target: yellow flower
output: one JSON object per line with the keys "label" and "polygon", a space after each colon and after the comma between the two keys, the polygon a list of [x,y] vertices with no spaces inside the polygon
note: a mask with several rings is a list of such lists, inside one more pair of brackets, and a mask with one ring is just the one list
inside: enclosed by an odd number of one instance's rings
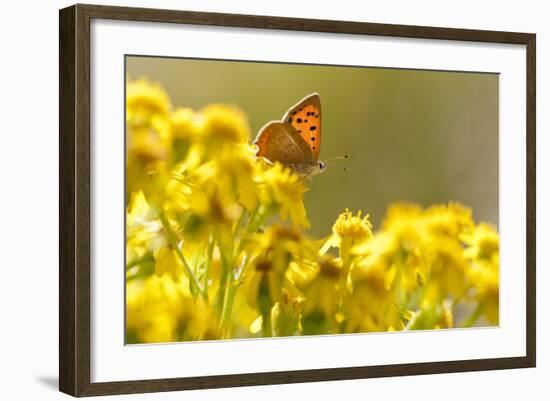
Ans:
{"label": "yellow flower", "polygon": [[164,208],[174,213],[183,213],[187,214],[186,225],[194,234],[203,233],[203,229],[209,224],[220,226],[229,226],[241,216],[242,208],[237,202],[235,195],[229,187],[227,180],[217,180],[216,167],[211,161],[200,165],[200,160],[194,157],[195,153],[192,149],[186,161],[179,164],[175,167],[166,186],[167,201]]}
{"label": "yellow flower", "polygon": [[146,79],[141,79],[137,80],[131,80],[127,82],[126,91],[126,114],[127,122],[133,127],[137,126],[148,125],[152,117],[156,115],[166,115],[170,109],[170,100],[165,90],[157,83],[152,83]]}
{"label": "yellow flower", "polygon": [[390,270],[382,255],[378,254],[374,254],[360,261],[351,271],[351,280],[353,284],[352,293],[344,300],[345,332],[360,332],[383,331],[401,329],[400,312],[398,302],[393,287],[395,272]]}
{"label": "yellow flower", "polygon": [[315,249],[302,235],[299,231],[294,228],[281,226],[272,226],[263,233],[258,233],[251,236],[246,242],[244,246],[253,259],[251,268],[246,272],[244,280],[244,289],[250,306],[254,307],[259,306],[263,302],[270,307],[280,300],[285,273],[293,261],[310,257],[315,254]]}
{"label": "yellow flower", "polygon": [[478,303],[482,305],[484,315],[491,324],[499,324],[499,276],[498,259],[491,261],[480,261],[475,264],[470,271],[470,277],[476,289],[475,298]]}
{"label": "yellow flower", "polygon": [[485,223],[479,223],[470,233],[466,233],[461,236],[461,238],[467,246],[464,252],[465,257],[473,260],[480,259],[491,260],[495,254],[499,254],[499,236],[497,231],[492,225]]}
{"label": "yellow flower", "polygon": [[207,192],[200,192],[194,193],[190,203],[190,210],[195,216],[211,225],[225,226],[229,226],[238,219],[242,212],[242,207],[233,200],[228,194],[218,190],[217,188],[209,188]]}
{"label": "yellow flower", "polygon": [[155,265],[155,272],[157,276],[161,277],[165,274],[169,274],[173,281],[177,282],[180,276],[183,271],[183,263],[178,257],[175,250],[169,245],[157,249],[154,253]]}
{"label": "yellow flower", "polygon": [[422,208],[418,204],[402,203],[394,203],[388,207],[387,213],[382,225],[382,231],[376,233],[373,242],[362,249],[367,254],[379,255],[390,268],[389,272],[395,277],[399,300],[405,308],[414,292],[423,284],[428,268],[426,260],[426,248],[425,244],[429,237],[425,227]]}
{"label": "yellow flower", "polygon": [[389,207],[387,215],[383,224],[383,233],[394,238],[391,243],[392,249],[387,252],[392,260],[397,271],[396,276],[399,282],[400,302],[408,303],[414,296],[413,292],[427,285],[426,296],[434,301],[451,294],[455,296],[462,296],[467,287],[465,276],[467,265],[465,261],[461,256],[461,245],[458,239],[459,234],[471,223],[471,211],[456,202],[448,205],[435,205],[424,211],[418,204],[396,203]]}
{"label": "yellow flower", "polygon": [[217,340],[223,338],[223,332],[221,328],[216,315],[211,307],[200,299],[197,299],[193,305],[193,311],[192,318],[182,324],[184,328],[182,339],[187,341],[200,340]]}
{"label": "yellow flower", "polygon": [[272,315],[274,335],[279,336],[292,336],[299,333],[300,329],[301,303],[303,302],[303,298],[291,295],[291,294],[283,288],[281,300],[273,307]]}
{"label": "yellow flower", "polygon": [[346,211],[340,214],[332,228],[332,235],[323,246],[321,252],[323,254],[327,251],[329,247],[334,246],[340,248],[340,256],[345,263],[349,263],[351,254],[354,250],[365,246],[372,237],[372,224],[370,223],[368,214],[361,218],[362,211],[359,211],[355,217],[347,208]]}
{"label": "yellow flower", "polygon": [[350,238],[355,242],[361,243],[368,240],[372,235],[372,224],[370,223],[368,214],[363,217],[361,217],[362,212],[360,210],[355,217],[347,208],[346,211],[339,216],[332,228],[333,233],[338,236],[341,240],[344,238]]}
{"label": "yellow flower", "polygon": [[451,202],[446,205],[434,205],[427,209],[424,214],[427,227],[434,235],[444,235],[450,237],[456,238],[462,233],[473,226],[472,212],[471,209],[457,202]]}
{"label": "yellow flower", "polygon": [[246,208],[250,213],[254,210],[258,203],[258,189],[254,179],[257,166],[253,154],[247,145],[235,146],[229,151],[223,153],[213,161],[213,175],[209,178],[212,180],[211,185],[215,185],[219,187],[221,192],[228,194]]}
{"label": "yellow flower", "polygon": [[439,237],[434,237],[429,244],[429,252],[430,268],[427,286],[426,298],[435,302],[450,296],[459,299],[464,296],[470,286],[467,274],[470,267],[470,265],[463,256],[463,249],[461,244],[455,238]]}
{"label": "yellow flower", "polygon": [[155,213],[151,210],[142,191],[132,194],[126,213],[126,254],[127,264],[135,260],[144,256],[147,252],[151,252],[164,245],[166,241],[162,232],[162,226],[159,220],[155,218]]}
{"label": "yellow flower", "polygon": [[425,235],[424,231],[425,227],[422,219],[423,215],[422,209],[418,204],[398,203],[394,203],[388,207],[388,211],[382,226],[384,230],[394,236],[399,249],[395,251],[402,251],[410,252],[414,250]]}
{"label": "yellow flower", "polygon": [[130,175],[131,185],[135,185],[145,179],[142,165],[159,160],[167,161],[171,153],[172,137],[171,125],[169,120],[170,102],[167,94],[160,85],[152,83],[145,79],[127,82],[126,99],[127,143],[127,170],[136,170]]}
{"label": "yellow flower", "polygon": [[344,273],[341,263],[329,257],[323,257],[319,260],[317,273],[304,289],[305,299],[303,303],[303,308],[302,325],[304,334],[311,334],[334,333],[338,331],[339,317],[338,312],[343,290],[343,282],[342,278]]}
{"label": "yellow flower", "polygon": [[180,337],[179,328],[181,321],[186,321],[191,317],[192,307],[192,300],[184,290],[185,286],[177,285],[167,276],[160,278],[154,275],[142,280],[133,280],[126,283],[126,315],[127,341],[131,343],[150,343],[178,341]]}
{"label": "yellow flower", "polygon": [[470,234],[463,235],[463,241],[468,245],[464,252],[464,256],[471,261],[472,265],[469,271],[469,276],[476,290],[474,297],[481,304],[485,316],[491,324],[499,324],[499,238],[498,233],[494,227],[485,223],[481,223],[474,228]]}
{"label": "yellow flower", "polygon": [[192,145],[197,142],[199,127],[198,127],[200,118],[198,114],[190,108],[185,108],[179,107],[169,115],[169,123],[172,139],[171,147],[172,159],[175,163],[179,162],[185,159]]}
{"label": "yellow flower", "polygon": [[185,161],[177,164],[172,170],[165,189],[167,198],[164,208],[171,211],[178,212],[185,212],[189,210],[192,199],[196,192],[200,192],[200,177],[196,174],[201,162],[199,154],[194,151],[190,151]]}
{"label": "yellow flower", "polygon": [[221,333],[218,320],[209,306],[203,303],[200,299],[194,300],[186,289],[186,277],[182,274],[176,282],[167,276],[160,277],[153,275],[141,280],[134,280],[127,282],[126,301],[126,309],[127,343],[148,343],[169,342],[186,340],[221,339]]}
{"label": "yellow flower", "polygon": [[252,265],[252,267],[245,276],[243,289],[247,297],[248,304],[252,307],[257,308],[262,311],[266,309],[270,309],[279,297],[282,284],[283,272],[276,271],[274,264],[270,261],[263,258],[258,258]]}
{"label": "yellow flower", "polygon": [[290,218],[291,222],[299,227],[308,228],[310,225],[306,215],[306,211],[303,200],[304,194],[307,190],[303,183],[303,179],[290,168],[284,167],[280,164],[268,165],[266,162],[266,167],[262,173],[260,179],[260,184],[264,189],[262,198],[262,203],[267,204],[275,204],[279,209],[279,213],[282,220],[286,220]]}
{"label": "yellow flower", "polygon": [[198,121],[198,126],[202,141],[205,143],[209,151],[221,151],[225,150],[225,145],[233,146],[239,144],[246,143],[249,139],[250,135],[250,131],[246,115],[238,108],[231,106],[216,104],[211,104],[200,110],[200,118]]}
{"label": "yellow flower", "polygon": [[165,125],[165,121],[153,117],[154,124],[150,126],[137,127],[128,132],[127,150],[129,159],[131,163],[135,157],[138,161],[146,163],[157,160],[167,160],[170,152],[170,134],[169,127]]}
{"label": "yellow flower", "polygon": [[170,121],[172,125],[172,130],[174,138],[188,140],[194,139],[197,133],[198,127],[198,117],[196,113],[190,108],[182,108],[180,107],[170,114]]}

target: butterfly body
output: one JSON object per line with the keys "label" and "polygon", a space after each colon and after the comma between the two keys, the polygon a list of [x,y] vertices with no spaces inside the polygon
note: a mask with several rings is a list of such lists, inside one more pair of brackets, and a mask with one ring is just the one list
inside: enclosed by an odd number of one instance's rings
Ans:
{"label": "butterfly body", "polygon": [[321,139],[321,110],[320,97],[316,92],[307,96],[287,111],[282,120],[269,122],[261,128],[254,142],[258,146],[257,156],[264,158],[271,162],[279,162],[294,169],[298,173],[305,176],[312,176],[325,170],[326,166],[319,158]]}

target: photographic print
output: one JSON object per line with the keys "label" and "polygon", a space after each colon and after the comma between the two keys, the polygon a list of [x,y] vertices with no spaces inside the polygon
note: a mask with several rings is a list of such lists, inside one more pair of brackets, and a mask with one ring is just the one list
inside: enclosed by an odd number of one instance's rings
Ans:
{"label": "photographic print", "polygon": [[499,326],[499,75],[495,73],[400,69],[391,68],[135,56],[125,57],[125,115],[126,305],[125,340],[130,344],[428,330]]}

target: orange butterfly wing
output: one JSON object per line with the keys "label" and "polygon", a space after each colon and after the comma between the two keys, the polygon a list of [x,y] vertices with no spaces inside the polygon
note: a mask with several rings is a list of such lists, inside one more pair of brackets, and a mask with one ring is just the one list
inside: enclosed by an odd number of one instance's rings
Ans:
{"label": "orange butterfly wing", "polygon": [[320,96],[316,93],[311,93],[287,111],[282,121],[290,124],[294,127],[309,146],[312,152],[313,160],[317,161],[319,158],[321,143],[321,107]]}

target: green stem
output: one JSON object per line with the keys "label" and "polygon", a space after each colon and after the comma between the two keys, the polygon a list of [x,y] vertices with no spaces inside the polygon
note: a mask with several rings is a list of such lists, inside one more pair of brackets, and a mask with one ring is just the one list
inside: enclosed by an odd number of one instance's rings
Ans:
{"label": "green stem", "polygon": [[223,269],[220,280],[220,284],[216,300],[216,309],[219,311],[220,315],[223,313],[224,306],[226,294],[227,280],[228,276],[225,268],[223,268]]}
{"label": "green stem", "polygon": [[215,234],[216,240],[220,254],[221,263],[222,269],[220,277],[220,282],[218,291],[216,299],[216,308],[220,315],[221,316],[224,307],[226,296],[228,279],[231,272],[232,260],[232,249],[225,249],[227,248],[219,231],[217,230]]}
{"label": "green stem", "polygon": [[269,209],[264,206],[258,206],[250,216],[247,229],[247,233],[255,233],[261,228],[264,223],[266,218],[270,215],[273,210]]}
{"label": "green stem", "polygon": [[471,315],[464,320],[461,326],[465,328],[467,328],[472,327],[482,314],[484,309],[484,305],[483,303],[479,303],[475,310],[473,311]]}
{"label": "green stem", "polygon": [[245,255],[242,262],[239,270],[229,286],[226,298],[223,306],[222,313],[222,324],[225,326],[229,321],[231,316],[234,303],[235,296],[237,291],[240,286],[239,281],[242,275],[247,259]]}
{"label": "green stem", "polygon": [[272,327],[271,310],[269,309],[268,311],[264,313],[263,311],[262,316],[262,333],[263,337],[272,337]]}
{"label": "green stem", "polygon": [[205,294],[206,298],[204,299],[208,300],[208,283],[210,278],[211,268],[213,258],[213,254],[214,248],[215,243],[212,235],[210,235],[209,240],[206,258],[205,265],[205,269],[203,281],[203,286],[205,290]]}
{"label": "green stem", "polygon": [[159,215],[159,218],[167,235],[168,241],[171,246],[175,250],[178,257],[181,261],[184,267],[185,272],[190,281],[190,285],[199,293],[206,299],[206,293],[204,289],[192,271],[178,245],[176,235],[173,231],[164,213],[162,211]]}
{"label": "green stem", "polygon": [[150,263],[155,261],[154,256],[153,258],[152,254],[147,254],[142,257],[134,260],[130,262],[126,265],[126,270],[127,270],[135,266],[140,265],[146,263]]}
{"label": "green stem", "polygon": [[[231,313],[235,295],[239,286],[234,284],[234,282],[239,280],[241,275],[246,258],[244,259],[240,269],[237,273],[237,277],[232,277],[233,257],[241,253],[243,244],[242,237],[241,235],[236,249],[232,250],[230,260],[227,260],[227,270],[225,266],[220,283],[220,291],[222,288],[224,292],[220,292],[218,299],[218,308],[221,312],[222,322],[224,324],[228,323]],[[246,219],[247,213],[244,209],[233,231],[233,238],[236,239],[245,219]],[[247,231],[249,233],[250,226],[258,208],[249,216]],[[222,254],[222,263],[224,259],[224,254]]]}

